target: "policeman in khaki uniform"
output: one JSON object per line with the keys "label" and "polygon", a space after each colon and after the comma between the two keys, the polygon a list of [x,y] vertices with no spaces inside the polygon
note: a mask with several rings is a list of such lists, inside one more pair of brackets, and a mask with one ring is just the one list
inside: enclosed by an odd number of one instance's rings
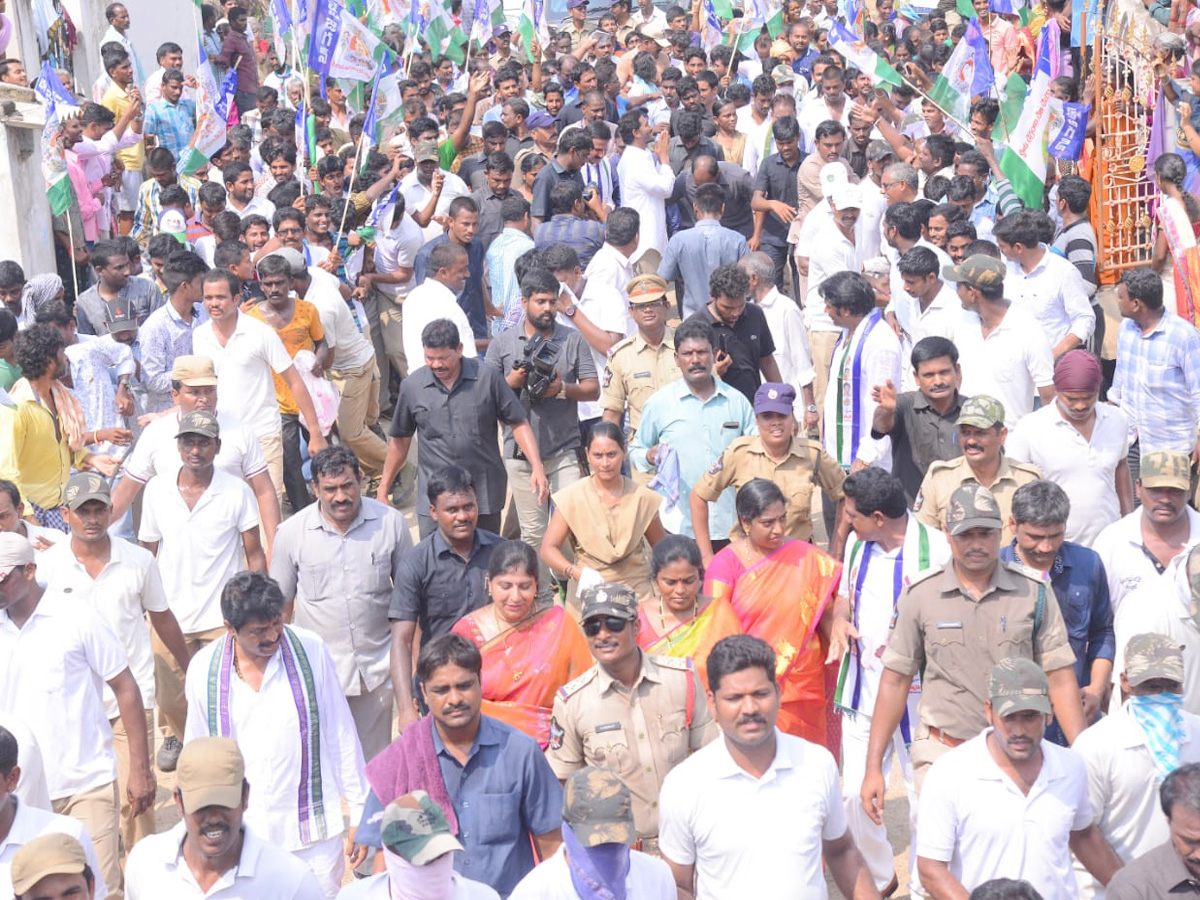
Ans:
{"label": "policeman in khaki uniform", "polygon": [[654,273],[636,276],[627,286],[630,316],[637,325],[637,332],[615,344],[610,350],[602,382],[601,404],[603,420],[620,425],[623,415],[628,411],[628,438],[630,442],[639,425],[643,406],[658,389],[682,377],[674,353],[674,329],[666,325],[670,307],[667,297],[668,286],[665,280]]}
{"label": "policeman in khaki uniform", "polygon": [[[787,532],[792,537],[811,542],[813,535],[811,514],[813,489],[819,486],[830,500],[840,504],[843,497],[842,487],[846,474],[834,458],[827,453],[820,442],[798,435],[792,407],[797,394],[792,386],[780,383],[763,383],[756,391],[753,404],[759,434],[735,439],[691,491],[689,500],[696,539],[705,560],[711,559],[714,550],[708,524],[708,502],[714,502],[729,487],[738,488],[754,478],[764,478],[778,484],[787,499]],[[839,507],[836,514],[837,530],[833,546],[839,554],[847,529]]]}
{"label": "policeman in khaki uniform", "polygon": [[636,641],[639,623],[637,599],[633,591],[621,584],[605,583],[582,592],[581,625],[597,664],[559,690],[554,701],[547,758],[558,779],[564,780],[587,765],[611,768],[631,789],[640,850],[658,855],[658,796],[665,776],[674,767],[717,736],[718,731],[706,703],[704,691],[688,659],[643,654]]}
{"label": "policeman in khaki uniform", "polygon": [[1042,574],[1016,563],[999,562],[1002,519],[998,503],[987,489],[971,481],[953,491],[945,513],[952,560],[947,565],[930,569],[914,578],[901,594],[893,616],[870,731],[861,797],[866,814],[881,823],[886,787],[881,768],[885,750],[906,711],[910,691],[919,673],[921,693],[911,755],[917,792],[929,768],[940,755],[981,733],[987,725],[985,712],[991,668],[1008,657],[1032,658],[1047,673],[1053,710],[1069,743],[1084,729],[1082,705],[1074,670],[1075,657],[1057,600]]}
{"label": "policeman in khaki uniform", "polygon": [[959,486],[970,483],[977,483],[988,489],[999,507],[1003,522],[1002,539],[1005,545],[1010,544],[1014,536],[1009,527],[1013,495],[1019,487],[1042,478],[1040,470],[1033,465],[1008,460],[1002,453],[1007,431],[1004,422],[1005,411],[1001,402],[987,395],[978,395],[964,402],[956,422],[957,436],[963,455],[957,459],[933,462],[925,476],[914,506],[914,512],[919,520],[932,527],[942,529],[950,497]]}

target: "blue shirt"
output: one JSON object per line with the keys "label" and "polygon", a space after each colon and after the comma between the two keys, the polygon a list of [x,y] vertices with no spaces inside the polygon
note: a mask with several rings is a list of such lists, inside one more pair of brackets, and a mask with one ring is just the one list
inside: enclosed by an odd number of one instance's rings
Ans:
{"label": "blue shirt", "polygon": [[[1061,610],[1071,646],[1076,658],[1074,669],[1078,683],[1082,688],[1090,683],[1091,663],[1097,659],[1113,660],[1115,653],[1113,617],[1107,578],[1101,559],[1095,551],[1073,542],[1064,541],[1049,572],[1051,585]],[[1047,732],[1047,737],[1063,746],[1067,745],[1056,720]],[[1000,560],[1019,562],[1014,543],[1000,550]]]}
{"label": "blue shirt", "polygon": [[[646,473],[652,469],[646,458],[647,451],[656,444],[665,443],[676,449],[679,460],[681,526],[667,529],[694,538],[688,495],[693,487],[710,467],[719,465],[724,451],[735,438],[758,433],[751,405],[739,391],[717,379],[714,393],[704,401],[691,392],[685,380],[680,379],[663,387],[650,397],[643,409],[642,418],[629,453],[632,465]],[[717,538],[726,535],[734,523],[734,491],[728,488],[715,503],[710,503],[709,533]]]}
{"label": "blue shirt", "polygon": [[[465,849],[455,854],[454,867],[463,877],[486,883],[505,898],[535,865],[530,835],[546,834],[562,826],[562,788],[535,740],[500,721],[484,715],[475,741],[464,767],[446,748],[435,726],[432,735],[440,769],[459,824],[458,837]],[[366,846],[381,847],[380,821],[383,806],[373,791],[368,796],[355,840]]]}
{"label": "blue shirt", "polygon": [[195,129],[196,111],[194,101],[187,99],[180,99],[175,105],[161,99],[151,104],[145,114],[143,133],[155,136],[158,144],[171,152],[178,164],[184,155]]}
{"label": "blue shirt", "polygon": [[1117,364],[1109,399],[1117,402],[1126,413],[1137,432],[1142,454],[1162,449],[1190,454],[1196,442],[1197,428],[1200,421],[1200,332],[1188,322],[1168,310],[1151,330],[1145,332],[1131,319],[1122,320],[1118,334]]}
{"label": "blue shirt", "polygon": [[597,221],[561,213],[554,215],[536,228],[534,235],[535,245],[540,248],[559,243],[566,244],[576,251],[581,267],[585,269],[592,258],[604,243],[606,236],[605,226]]}
{"label": "blue shirt", "polygon": [[669,239],[658,274],[669,282],[681,277],[684,283],[683,314],[686,318],[701,310],[710,300],[709,279],[714,270],[724,264],[735,263],[750,252],[746,238],[738,232],[722,226],[718,219],[701,219],[692,227],[678,232]]}

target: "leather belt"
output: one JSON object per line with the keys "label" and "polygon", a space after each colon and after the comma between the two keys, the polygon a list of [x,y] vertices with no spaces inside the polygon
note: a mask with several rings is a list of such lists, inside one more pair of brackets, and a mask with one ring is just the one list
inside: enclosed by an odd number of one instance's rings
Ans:
{"label": "leather belt", "polygon": [[935,727],[930,726],[928,730],[930,738],[951,748],[955,748],[965,743],[965,741],[954,737]]}

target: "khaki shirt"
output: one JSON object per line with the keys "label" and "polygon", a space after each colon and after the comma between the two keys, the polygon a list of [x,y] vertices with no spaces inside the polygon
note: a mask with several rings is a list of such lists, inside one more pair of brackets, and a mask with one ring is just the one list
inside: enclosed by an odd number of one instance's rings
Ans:
{"label": "khaki shirt", "polygon": [[656,348],[650,346],[638,332],[611,347],[602,380],[601,406],[606,411],[622,413],[628,408],[629,438],[630,442],[640,423],[643,406],[657,390],[681,377],[673,349],[674,329],[667,327],[661,344]]}
{"label": "khaki shirt", "polygon": [[[1011,657],[1031,658],[1047,672],[1074,665],[1075,657],[1055,594],[1039,573],[1016,563],[999,562],[984,595],[976,601],[965,592],[951,562],[918,576],[901,594],[893,618],[888,645],[882,657],[882,666],[909,677],[922,671],[918,737],[924,737],[929,727],[936,727],[952,737],[967,740],[982,732],[987,725],[984,708],[992,669],[999,661]],[[1036,634],[1033,627],[1040,585],[1045,594],[1044,615]]]}
{"label": "khaki shirt", "polygon": [[[835,459],[826,452],[818,441],[795,437],[785,458],[777,463],[767,453],[759,435],[742,437],[734,440],[693,489],[697,496],[709,502],[717,500],[725,489],[731,486],[737,488],[756,478],[764,478],[777,484],[787,499],[787,531],[793,537],[810,542],[813,535],[811,515],[813,487],[819,485],[833,502],[843,498],[842,484],[847,476]],[[818,460],[815,477],[813,472],[814,460]],[[731,537],[739,530],[735,524]]]}
{"label": "khaki shirt", "polygon": [[[913,509],[919,520],[932,527],[945,531],[945,514],[951,495],[962,484],[978,482],[965,456],[952,460],[932,462],[925,477]],[[999,507],[1002,521],[1002,545],[1007,545],[1014,538],[1009,526],[1012,508],[1012,499],[1018,487],[1041,479],[1041,471],[1033,465],[1012,461],[1002,456],[995,481],[988,488],[996,500]]]}
{"label": "khaki shirt", "polygon": [[561,34],[565,33],[571,36],[571,51],[577,51],[585,36],[589,35],[594,29],[589,28],[586,24],[582,27],[577,28],[572,20],[569,19],[559,26],[558,33]]}
{"label": "khaki shirt", "polygon": [[[702,686],[688,659],[642,654],[641,674],[630,693],[597,665],[563,687],[555,696],[547,759],[560,781],[587,765],[612,768],[631,790],[638,837],[657,837],[659,825],[658,795],[668,772],[719,734],[708,708]],[[688,680],[694,690],[689,704]]]}

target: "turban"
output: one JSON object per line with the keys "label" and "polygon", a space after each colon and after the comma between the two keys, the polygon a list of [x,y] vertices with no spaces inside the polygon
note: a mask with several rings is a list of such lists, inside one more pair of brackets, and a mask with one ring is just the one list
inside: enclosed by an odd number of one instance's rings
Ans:
{"label": "turban", "polygon": [[1053,372],[1053,383],[1057,392],[1066,392],[1096,393],[1100,390],[1102,379],[1102,371],[1099,359],[1087,350],[1076,348],[1065,353],[1056,360]]}

